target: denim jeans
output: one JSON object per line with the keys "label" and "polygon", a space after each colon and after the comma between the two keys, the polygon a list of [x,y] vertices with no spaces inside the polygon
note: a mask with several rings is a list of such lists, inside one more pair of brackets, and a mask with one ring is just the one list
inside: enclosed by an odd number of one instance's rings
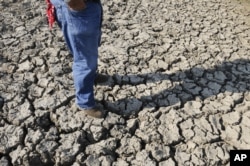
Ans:
{"label": "denim jeans", "polygon": [[89,109],[95,107],[94,90],[94,82],[96,75],[97,66],[98,58],[98,48],[100,40],[101,34],[102,7],[100,3],[91,2],[91,1],[86,2],[86,8],[81,11],[75,11],[68,8],[67,4],[65,4],[64,0],[51,0],[51,3],[55,6],[56,12],[56,17],[58,24],[62,31],[67,45],[71,52],[73,56],[73,67],[72,65],[74,83],[76,94],[76,104],[80,107],[84,109]]}

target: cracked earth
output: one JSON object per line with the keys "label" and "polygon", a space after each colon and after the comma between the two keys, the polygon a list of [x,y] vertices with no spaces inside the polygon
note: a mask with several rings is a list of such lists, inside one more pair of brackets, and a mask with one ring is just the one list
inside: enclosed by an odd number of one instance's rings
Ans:
{"label": "cracked earth", "polygon": [[233,0],[154,0],[123,1],[125,0],[102,1],[104,10],[103,33],[101,42],[98,73],[106,77],[107,81],[95,84],[95,96],[98,103],[108,113],[104,119],[93,119],[71,110],[74,103],[74,90],[71,71],[72,58],[64,42],[61,32],[56,25],[50,32],[46,21],[45,10],[45,0],[11,0],[7,1],[0,0],[0,18],[1,22],[0,33],[0,166],[20,165],[31,166],[47,165],[100,166],[138,166],[142,165],[153,166],[181,166],[185,165],[214,166],[229,165],[229,151],[235,149],[250,149],[250,2]]}

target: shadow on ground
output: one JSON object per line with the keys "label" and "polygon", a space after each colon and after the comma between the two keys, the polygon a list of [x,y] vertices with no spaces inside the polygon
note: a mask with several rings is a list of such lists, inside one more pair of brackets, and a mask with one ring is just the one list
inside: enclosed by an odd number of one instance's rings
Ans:
{"label": "shadow on ground", "polygon": [[[113,101],[109,101],[105,99],[101,102],[107,110],[124,116],[137,115],[143,108],[153,108],[156,110],[160,107],[164,107],[176,105],[178,107],[182,107],[189,101],[194,100],[198,98],[202,100],[225,92],[236,93],[243,93],[249,91],[250,85],[250,60],[246,59],[239,59],[232,61],[226,61],[219,65],[217,65],[210,69],[195,67],[185,71],[181,71],[171,74],[166,74],[163,72],[152,73],[133,75],[120,75],[106,76],[110,79],[114,80],[112,86],[117,85],[123,86],[128,85],[137,86],[143,83],[146,87],[150,83],[156,83],[156,86],[160,85],[161,87],[165,87],[161,83],[165,80],[169,80],[170,84],[170,88],[167,84],[166,88],[161,90],[161,92],[156,94],[142,96],[138,98],[134,96]],[[243,98],[235,103],[236,104],[242,102]],[[101,85],[110,85],[109,83]]]}

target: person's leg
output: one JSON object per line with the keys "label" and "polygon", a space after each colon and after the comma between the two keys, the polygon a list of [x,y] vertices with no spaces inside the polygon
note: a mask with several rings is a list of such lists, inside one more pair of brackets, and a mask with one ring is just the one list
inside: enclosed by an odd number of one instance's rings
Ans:
{"label": "person's leg", "polygon": [[68,32],[69,40],[72,46],[72,52],[74,61],[73,64],[73,73],[74,83],[76,91],[76,104],[81,108],[86,109],[90,109],[95,106],[94,93],[94,81],[96,74],[97,65],[98,57],[98,47],[100,35],[101,8],[100,4],[92,2],[86,2],[86,8],[82,11],[73,11],[68,8],[68,15],[67,19],[68,23]]}
{"label": "person's leg", "polygon": [[94,94],[93,89],[94,85],[94,81],[96,73],[98,56],[98,49],[101,32],[101,23],[102,11],[101,4],[92,2],[86,2],[86,8],[81,11],[74,11],[70,9],[66,5],[63,0],[52,0],[52,2],[56,8],[57,18],[58,24],[61,28],[67,44],[70,50],[73,55],[73,73],[74,83],[76,91],[76,103],[80,108],[85,109],[92,109],[95,105]]}
{"label": "person's leg", "polygon": [[67,16],[68,14],[67,7],[64,1],[65,0],[51,0],[51,3],[54,5],[56,13],[56,19],[57,23],[61,30],[62,30],[65,41],[71,53],[72,53],[72,44],[69,39],[68,26]]}

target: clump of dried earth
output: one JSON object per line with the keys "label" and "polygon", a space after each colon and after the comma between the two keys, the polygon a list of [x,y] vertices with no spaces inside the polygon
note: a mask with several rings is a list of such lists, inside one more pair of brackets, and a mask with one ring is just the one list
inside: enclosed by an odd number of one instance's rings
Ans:
{"label": "clump of dried earth", "polygon": [[135,166],[144,165],[150,166],[203,165],[215,166],[229,165],[229,151],[233,149],[250,149],[250,40],[249,1],[215,0],[159,0],[153,1],[147,0],[127,1],[121,0],[102,0],[104,12],[103,31],[100,53],[98,73],[107,77],[106,82],[95,84],[95,95],[99,105],[108,112],[104,119],[91,119],[78,112],[72,111],[74,100],[74,90],[71,72],[72,58],[64,42],[61,32],[56,25],[50,32],[46,21],[45,8],[45,1],[29,0],[0,0],[0,40],[0,166],[21,165],[31,166],[48,165],[87,165],[122,166],[131,165]]}

